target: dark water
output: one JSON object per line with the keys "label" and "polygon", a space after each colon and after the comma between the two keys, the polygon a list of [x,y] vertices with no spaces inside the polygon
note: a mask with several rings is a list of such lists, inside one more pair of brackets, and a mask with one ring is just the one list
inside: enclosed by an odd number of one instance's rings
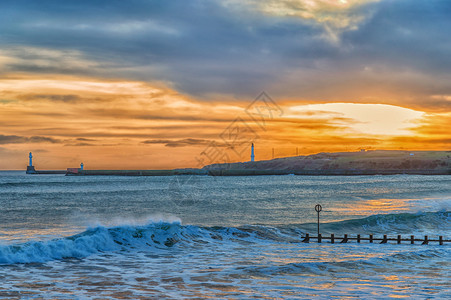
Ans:
{"label": "dark water", "polygon": [[302,299],[340,297],[374,299],[394,297],[445,298],[450,295],[450,245],[360,244],[301,243],[301,234],[316,232],[314,204],[321,203],[322,233],[411,235],[436,237],[440,234],[451,239],[451,176],[330,176],[320,177],[298,176],[211,177],[206,176],[150,177],[70,177],[54,175],[32,176],[17,172],[0,172],[0,298],[30,298],[37,297],[65,299],[96,298],[238,298],[298,298]]}

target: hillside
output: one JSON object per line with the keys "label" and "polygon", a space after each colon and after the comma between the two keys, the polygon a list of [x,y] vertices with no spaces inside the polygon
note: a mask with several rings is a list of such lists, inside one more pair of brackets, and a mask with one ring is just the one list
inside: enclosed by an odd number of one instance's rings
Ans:
{"label": "hillside", "polygon": [[203,167],[210,171],[261,171],[266,174],[269,171],[277,171],[282,174],[286,173],[322,175],[333,174],[351,174],[355,175],[362,174],[395,174],[399,173],[418,174],[451,174],[451,151],[398,151],[376,150],[375,151],[355,152],[325,153],[320,153],[312,155],[281,158],[263,161],[248,162],[224,164],[214,164]]}

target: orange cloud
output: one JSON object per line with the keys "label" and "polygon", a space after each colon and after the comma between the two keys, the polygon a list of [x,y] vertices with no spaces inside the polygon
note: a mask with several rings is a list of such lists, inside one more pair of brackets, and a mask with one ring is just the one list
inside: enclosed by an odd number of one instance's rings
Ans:
{"label": "orange cloud", "polygon": [[[423,113],[395,106],[382,106],[391,114],[393,132],[389,132],[385,123],[384,131],[378,129],[372,113],[380,106],[347,104],[337,105],[305,105],[305,100],[278,103],[284,111],[284,116],[276,117],[262,129],[245,113],[246,102],[240,102],[234,99],[209,102],[201,101],[182,95],[167,87],[135,81],[107,80],[59,76],[38,77],[26,76],[16,76],[0,80],[0,169],[25,169],[28,151],[36,152],[36,167],[43,169],[60,169],[77,166],[82,161],[89,169],[157,169],[187,167],[199,167],[198,158],[212,143],[225,152],[231,161],[245,161],[249,159],[248,148],[251,142],[255,142],[257,159],[270,159],[274,148],[275,157],[338,151],[354,151],[360,148],[397,149],[403,148],[448,150],[451,144],[446,125],[451,123],[450,113]],[[247,140],[242,140],[243,149],[239,153],[224,141],[227,128],[237,117],[256,133]],[[384,112],[380,113],[383,122]],[[363,112],[368,112],[368,118]]]}

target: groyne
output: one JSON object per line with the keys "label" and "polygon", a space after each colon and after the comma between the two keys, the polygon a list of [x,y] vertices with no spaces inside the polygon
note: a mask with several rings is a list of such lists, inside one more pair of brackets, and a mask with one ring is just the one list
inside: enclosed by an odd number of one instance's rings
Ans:
{"label": "groyne", "polygon": [[369,234],[367,238],[359,234],[353,236],[345,234],[341,237],[334,234],[330,234],[330,236],[326,236],[319,234],[316,236],[310,236],[310,234],[306,233],[303,238],[302,243],[308,243],[312,240],[316,240],[318,244],[325,240],[329,240],[331,244],[338,243],[347,243],[351,241],[355,241],[360,244],[362,241],[366,241],[369,243],[376,243],[385,244],[391,241],[395,241],[397,245],[405,242],[412,245],[416,242],[421,242],[422,245],[427,245],[431,242],[432,243],[438,243],[438,245],[444,245],[444,243],[451,243],[451,240],[447,239],[440,235],[438,238],[432,239],[427,235],[422,238],[417,238],[413,235],[411,235],[407,238],[398,235],[395,237],[388,237],[388,235],[384,234],[383,237],[376,237],[375,238],[373,234]]}

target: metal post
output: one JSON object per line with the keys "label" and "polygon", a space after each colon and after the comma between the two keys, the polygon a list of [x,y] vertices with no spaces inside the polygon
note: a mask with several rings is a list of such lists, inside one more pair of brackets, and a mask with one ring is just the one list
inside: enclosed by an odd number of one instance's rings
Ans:
{"label": "metal post", "polygon": [[357,243],[360,243],[361,237],[359,233],[357,236]]}
{"label": "metal post", "polygon": [[415,240],[414,235],[411,235],[411,240],[410,238],[411,244],[414,244]]}
{"label": "metal post", "polygon": [[397,244],[401,244],[401,235],[398,235],[397,238]]}
{"label": "metal post", "polygon": [[443,236],[439,236],[439,245],[443,245]]}
{"label": "metal post", "polygon": [[369,243],[373,243],[373,234],[370,234],[369,237]]}
{"label": "metal post", "polygon": [[331,233],[331,243],[334,244],[334,238],[335,238],[333,233],[332,235]]}
{"label": "metal post", "polygon": [[320,233],[320,213],[322,210],[322,206],[319,204],[318,203],[315,207],[315,211],[317,212],[317,232],[319,236]]}

